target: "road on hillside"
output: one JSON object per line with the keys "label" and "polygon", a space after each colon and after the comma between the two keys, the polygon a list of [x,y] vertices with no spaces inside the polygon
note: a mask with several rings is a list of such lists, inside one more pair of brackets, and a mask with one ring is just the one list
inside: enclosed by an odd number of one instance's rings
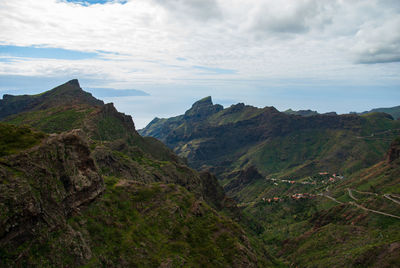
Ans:
{"label": "road on hillside", "polygon": [[392,198],[391,196],[390,198],[390,194],[384,194],[384,197],[400,205],[400,201],[397,200]]}
{"label": "road on hillside", "polygon": [[362,194],[366,194],[378,196],[378,194],[377,193],[367,192],[360,191],[353,189],[351,189],[352,191],[357,192]]}
{"label": "road on hillside", "polygon": [[372,212],[374,213],[383,215],[395,218],[400,219],[400,216],[398,216],[387,213],[375,210],[369,209],[358,204],[354,202],[350,201],[349,203],[356,206],[361,209],[365,210],[366,211]]}
{"label": "road on hillside", "polygon": [[[398,219],[400,219],[400,216],[398,216],[387,213],[380,211],[369,209],[352,201],[350,201],[349,204],[353,205],[365,211],[383,215]],[[330,196],[326,194],[321,193],[317,195],[323,196],[339,204],[344,204],[343,202],[339,201],[333,197]],[[358,200],[352,194],[351,189],[347,188],[349,195],[353,200]],[[391,198],[390,198],[389,194],[385,194],[384,196],[389,199],[399,204],[400,204],[400,202]]]}
{"label": "road on hillside", "polygon": [[356,201],[358,201],[358,199],[354,197],[350,188],[347,188],[348,193],[351,198]]}
{"label": "road on hillside", "polygon": [[318,195],[323,196],[324,196],[329,199],[330,199],[335,202],[339,204],[345,204],[343,202],[339,201],[336,199],[328,195],[324,194],[322,194],[322,193]]}

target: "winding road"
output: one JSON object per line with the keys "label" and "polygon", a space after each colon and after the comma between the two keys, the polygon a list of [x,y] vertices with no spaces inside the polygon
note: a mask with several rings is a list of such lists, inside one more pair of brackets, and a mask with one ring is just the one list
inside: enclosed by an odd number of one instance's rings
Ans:
{"label": "winding road", "polygon": [[398,216],[387,213],[375,210],[369,209],[358,204],[354,202],[350,201],[349,203],[358,207],[359,208],[369,212],[373,212],[374,213],[383,215],[395,218],[400,219],[400,216]]}
{"label": "winding road", "polygon": [[356,201],[358,201],[358,199],[354,197],[350,188],[347,188],[348,193],[351,198]]}
{"label": "winding road", "polygon": [[[400,216],[398,216],[380,211],[369,209],[352,201],[350,201],[349,204],[353,205],[365,211],[374,213],[387,216],[398,219],[400,219]],[[326,194],[321,193],[317,195],[323,196],[339,204],[344,204],[343,202],[339,201],[333,197],[330,196]],[[383,196],[388,199],[400,205],[400,201],[396,200],[391,197],[390,198],[390,194],[384,194]],[[351,198],[356,201],[359,200],[352,195],[352,189],[348,188],[347,189],[348,193]],[[366,192],[360,192],[361,193],[372,194],[377,196],[378,194]],[[355,190],[353,190],[358,192],[360,191]]]}
{"label": "winding road", "polygon": [[392,198],[390,195],[391,194],[384,194],[383,196],[388,199],[400,205],[400,201],[397,200]]}

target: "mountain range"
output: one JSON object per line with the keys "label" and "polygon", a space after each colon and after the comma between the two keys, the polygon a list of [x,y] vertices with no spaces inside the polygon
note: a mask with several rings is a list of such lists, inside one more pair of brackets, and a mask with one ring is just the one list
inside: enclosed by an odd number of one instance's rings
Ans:
{"label": "mountain range", "polygon": [[395,267],[400,261],[400,180],[400,121],[394,119],[395,107],[389,111],[374,110],[364,114],[338,115],[334,113],[322,114],[309,110],[280,112],[273,107],[258,108],[240,103],[227,108],[213,103],[210,96],[197,101],[185,114],[166,119],[155,118],[145,129],[137,131],[131,116],[118,112],[112,103],[106,104],[83,90],[76,79],[37,95],[3,96],[0,107],[0,267],[287,267]]}
{"label": "mountain range", "polygon": [[131,117],[118,112],[112,104],[105,104],[80,88],[78,80],[72,80],[62,85],[38,95],[4,96],[0,103],[0,133],[1,137],[0,168],[0,261],[2,267],[29,266],[49,266],[74,267],[83,265],[91,267],[106,266],[155,267],[198,266],[220,266],[253,267],[271,265],[276,261],[266,251],[264,246],[235,221],[241,217],[234,202],[228,198],[214,176],[206,172],[198,172],[188,167],[185,162],[159,141],[150,137],[141,137],[136,131]]}
{"label": "mountain range", "polygon": [[394,120],[390,115],[383,113],[370,113],[360,116],[352,114],[344,115],[328,114],[322,115],[302,116],[284,113],[280,112],[273,107],[257,108],[240,103],[224,109],[221,105],[214,105],[210,96],[197,102],[183,115],[167,119],[156,118],[143,129],[138,132],[144,136],[151,136],[159,139],[181,156],[187,158],[190,165],[197,169],[204,169],[212,171],[222,180],[228,180],[235,173],[253,165],[262,175],[281,177],[300,177],[313,174],[317,170],[324,170],[347,175],[378,162],[389,146],[391,141],[400,133],[400,121]]}
{"label": "mountain range", "polygon": [[198,101],[182,115],[166,119],[156,118],[138,133],[144,136],[152,136],[161,140],[181,157],[187,158],[189,165],[198,170],[214,172],[228,195],[236,200],[244,213],[253,217],[264,227],[258,234],[266,244],[269,252],[295,266],[304,267],[391,267],[400,261],[400,241],[398,223],[400,218],[399,159],[398,148],[400,132],[400,120],[394,120],[392,115],[375,110],[362,114],[339,115],[335,113],[321,114],[311,111],[290,111],[280,112],[273,107],[257,108],[240,103],[226,108],[212,103],[211,96]]}

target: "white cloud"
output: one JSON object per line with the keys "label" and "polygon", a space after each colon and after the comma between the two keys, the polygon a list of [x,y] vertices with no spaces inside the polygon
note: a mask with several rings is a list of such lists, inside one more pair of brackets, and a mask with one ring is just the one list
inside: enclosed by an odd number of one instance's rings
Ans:
{"label": "white cloud", "polygon": [[353,49],[357,58],[355,59],[361,63],[377,63],[396,62],[400,62],[400,14],[385,22],[381,25],[377,25],[376,27],[368,27],[368,25],[362,28],[357,32],[356,37],[357,42]]}
{"label": "white cloud", "polygon": [[157,4],[165,8],[169,12],[175,16],[182,19],[194,19],[202,21],[217,19],[221,18],[221,10],[216,0],[152,0]]}

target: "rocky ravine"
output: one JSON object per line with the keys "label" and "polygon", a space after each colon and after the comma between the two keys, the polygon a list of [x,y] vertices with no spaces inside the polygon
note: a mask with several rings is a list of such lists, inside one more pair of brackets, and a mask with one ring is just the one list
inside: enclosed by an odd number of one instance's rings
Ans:
{"label": "rocky ravine", "polygon": [[0,160],[0,252],[3,258],[7,255],[8,261],[3,259],[2,263],[18,263],[29,257],[26,252],[33,246],[41,241],[49,239],[52,233],[56,233],[63,229],[65,234],[61,243],[72,252],[78,263],[82,263],[91,257],[91,253],[80,233],[74,231],[67,225],[67,217],[81,206],[94,200],[104,189],[104,182],[90,154],[89,148],[83,132],[78,129],[58,135],[51,135],[39,145],[19,154],[6,157]]}
{"label": "rocky ravine", "polygon": [[[230,219],[220,214],[203,201],[201,196],[191,193],[186,188],[171,183],[146,183],[127,178],[119,178],[112,176],[102,176],[92,156],[85,133],[81,130],[74,130],[65,133],[49,135],[42,140],[40,144],[19,153],[6,156],[0,159],[0,267],[77,267],[83,265],[90,267],[104,266],[109,267],[181,267],[192,266],[200,262],[202,266],[207,265],[223,267],[244,267],[271,266],[270,257],[263,251],[255,251],[242,228]],[[221,197],[216,192],[220,187],[213,176],[207,173],[196,175],[203,180],[204,196],[209,203],[219,203]],[[178,180],[177,183],[189,188],[184,182]]]}

